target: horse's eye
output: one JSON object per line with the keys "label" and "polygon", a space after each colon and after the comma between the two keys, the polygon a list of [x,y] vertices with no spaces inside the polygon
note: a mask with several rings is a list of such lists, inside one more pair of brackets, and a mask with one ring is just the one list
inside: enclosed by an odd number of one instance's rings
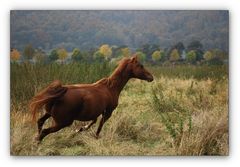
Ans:
{"label": "horse's eye", "polygon": [[144,65],[140,64],[140,68],[143,68],[143,66]]}

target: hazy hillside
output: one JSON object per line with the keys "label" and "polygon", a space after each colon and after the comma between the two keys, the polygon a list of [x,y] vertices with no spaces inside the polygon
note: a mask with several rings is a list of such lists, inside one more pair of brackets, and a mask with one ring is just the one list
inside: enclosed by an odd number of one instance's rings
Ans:
{"label": "hazy hillside", "polygon": [[204,49],[217,48],[227,51],[228,49],[228,11],[11,11],[11,48],[16,48],[22,50],[25,45],[30,43],[35,47],[40,47],[46,50],[62,46],[70,51],[74,48],[89,49],[105,43],[112,45],[127,45],[131,48],[135,49],[147,43],[150,44],[157,44],[162,48],[169,47],[180,41],[187,45],[193,40],[199,40],[203,44]]}

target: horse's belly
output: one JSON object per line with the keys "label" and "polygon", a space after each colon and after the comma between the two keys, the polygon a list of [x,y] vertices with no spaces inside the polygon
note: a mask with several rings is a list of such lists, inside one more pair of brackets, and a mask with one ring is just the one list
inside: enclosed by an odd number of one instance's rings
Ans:
{"label": "horse's belly", "polygon": [[76,104],[81,104],[76,111],[77,112],[76,114],[77,116],[73,119],[81,121],[88,121],[97,119],[98,116],[102,114],[107,107],[109,103],[109,99],[107,95],[100,92],[94,89],[89,89],[85,90],[76,90],[73,92],[77,94],[75,94],[75,99],[72,95],[71,98],[75,100]]}
{"label": "horse's belly", "polygon": [[96,118],[103,113],[106,108],[106,104],[104,104],[104,102],[99,99],[98,103],[97,104],[94,100],[94,102],[91,100],[85,100],[84,105],[82,107],[81,111],[79,111],[77,118],[77,120],[82,121],[86,121],[98,119]]}
{"label": "horse's belly", "polygon": [[92,115],[87,114],[89,115],[83,114],[80,113],[76,118],[75,120],[82,121],[89,121],[97,119],[97,116],[98,118],[100,114],[101,116],[101,113]]}

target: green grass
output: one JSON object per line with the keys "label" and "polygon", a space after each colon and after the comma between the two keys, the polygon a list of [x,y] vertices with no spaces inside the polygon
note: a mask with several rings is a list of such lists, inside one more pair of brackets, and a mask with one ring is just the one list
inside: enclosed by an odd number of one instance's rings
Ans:
{"label": "green grass", "polygon": [[[159,66],[147,67],[155,77],[154,81],[150,83],[136,79],[130,80],[120,95],[119,104],[112,116],[105,124],[98,140],[93,137],[98,123],[88,131],[77,134],[74,131],[84,124],[76,121],[73,125],[58,132],[47,136],[38,146],[34,141],[37,131],[36,125],[31,122],[27,104],[34,94],[56,79],[61,80],[64,84],[83,83],[89,83],[94,82],[103,77],[110,75],[114,67],[108,64],[79,64],[65,64],[64,65],[54,64],[45,65],[41,64],[11,64],[11,143],[11,155],[228,155],[228,74],[226,66],[190,66],[160,67]],[[48,120],[45,127],[52,125],[51,120]]]}
{"label": "green grass", "polygon": [[[228,76],[228,66],[226,65],[213,65],[209,66],[205,65],[200,66],[188,65],[177,65],[175,66],[167,66],[155,67],[157,66],[150,67],[148,67],[154,71],[155,71],[155,75],[160,76],[162,76],[170,78],[179,78],[186,79],[193,78],[199,80],[211,78],[209,79],[221,79],[224,77]],[[157,70],[157,71],[155,70],[156,68]]]}

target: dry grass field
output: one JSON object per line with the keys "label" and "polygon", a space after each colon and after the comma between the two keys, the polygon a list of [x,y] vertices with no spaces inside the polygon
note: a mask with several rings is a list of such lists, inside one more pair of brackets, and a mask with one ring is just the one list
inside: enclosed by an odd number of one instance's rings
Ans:
{"label": "dry grass field", "polygon": [[[76,133],[75,130],[86,123],[76,122],[71,126],[61,130],[48,136],[39,144],[34,141],[37,131],[36,124],[31,123],[31,116],[28,111],[28,101],[34,94],[45,86],[53,79],[59,79],[66,83],[93,82],[102,77],[110,74],[113,68],[106,65],[79,65],[23,65],[11,64],[11,100],[10,123],[11,155],[122,155],[228,155],[229,150],[228,117],[228,80],[227,67],[223,66],[217,67],[210,67],[206,66],[198,67],[175,67],[157,67],[157,66],[149,68],[155,77],[155,80],[151,83],[133,79],[125,87],[120,96],[119,105],[112,116],[104,126],[99,139],[95,139],[93,135],[95,133],[97,124],[87,131]],[[51,120],[48,120],[45,127],[51,125]]]}

